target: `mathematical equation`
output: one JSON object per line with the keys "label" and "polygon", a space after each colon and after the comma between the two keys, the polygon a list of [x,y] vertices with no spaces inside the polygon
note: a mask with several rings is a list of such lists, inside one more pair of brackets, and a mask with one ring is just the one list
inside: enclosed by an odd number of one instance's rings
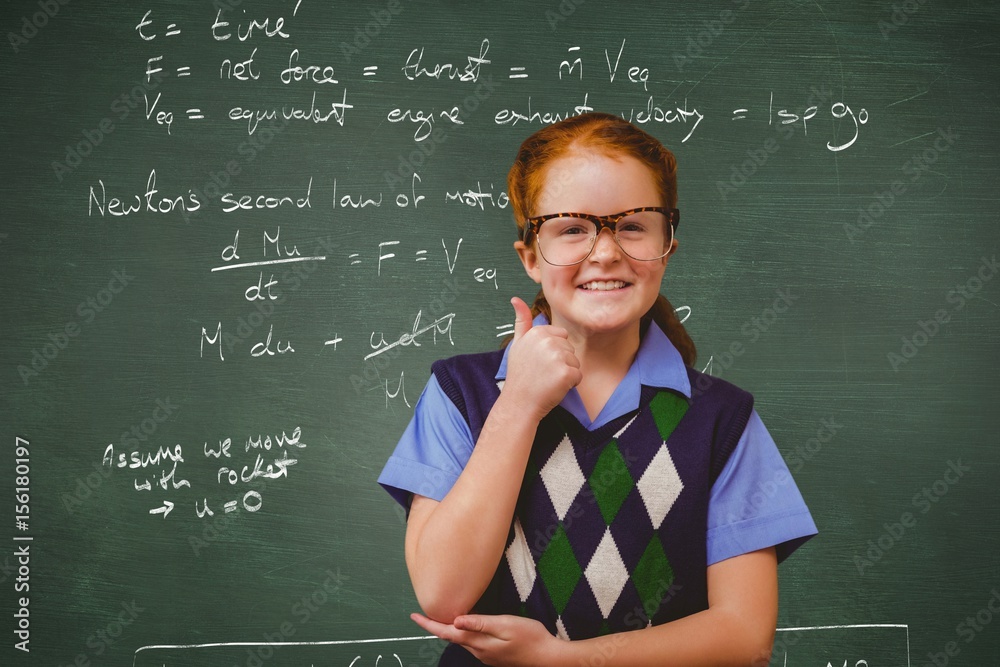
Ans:
{"label": "mathematical equation", "polygon": [[[303,2],[298,1],[291,16],[246,18],[230,23],[219,9],[208,30],[214,43],[238,43],[250,51],[235,58],[223,58],[216,73],[214,65],[204,74],[222,81],[250,84],[275,75],[283,86],[303,85],[316,88],[300,95],[299,100],[275,106],[230,106],[223,119],[243,125],[248,137],[279,121],[284,124],[295,121],[345,128],[349,111],[355,114],[356,105],[348,100],[348,89],[332,64],[308,62],[301,48],[290,48],[280,71],[268,74],[257,60],[259,47],[247,43],[279,43],[292,37],[292,28]],[[413,125],[413,141],[441,140],[440,128],[464,126],[474,112],[493,98],[499,85],[493,77],[502,78],[490,53],[490,39],[483,36],[462,61],[438,60],[423,46],[413,46],[398,66],[389,69],[405,81],[446,80],[474,88],[458,103],[414,109],[396,106],[375,111],[391,124],[404,123]],[[684,99],[682,104],[660,100],[650,92],[651,68],[635,58],[636,48],[627,49],[627,37],[600,50],[597,78],[612,86],[616,80],[646,96],[644,105],[630,105],[619,113],[632,123],[675,125],[682,128],[681,144],[688,141],[708,114]],[[495,125],[551,124],[569,116],[593,111],[592,91],[585,91],[579,104],[554,110],[533,108],[530,95],[525,102],[492,110]],[[203,107],[193,107],[174,113],[159,90],[153,99],[144,91],[145,119],[163,127],[172,136],[175,118],[182,117],[193,122],[209,120],[210,116]],[[583,83],[591,68],[581,45],[567,46],[565,58],[546,67],[556,81]],[[168,63],[163,52],[148,55],[143,73],[147,85],[155,81],[157,86],[170,76],[180,79],[202,74],[193,65]],[[134,27],[138,37],[152,47],[183,32],[177,23],[162,21],[149,9]],[[828,151],[844,151],[856,142],[870,115],[864,107],[855,112],[846,100],[838,100],[830,103],[829,112],[835,121],[849,117],[854,125],[854,137],[845,143],[826,142]],[[819,103],[800,111],[776,110],[782,124],[800,123],[807,136],[807,123],[821,111]],[[360,82],[377,83],[382,80],[379,63],[362,65],[350,76],[360,75]],[[506,67],[507,86],[526,80],[534,74],[522,63]],[[750,107],[733,108],[731,120],[748,119]],[[361,50],[347,47],[345,55],[348,61]],[[771,124],[775,113],[772,91],[768,115]]]}

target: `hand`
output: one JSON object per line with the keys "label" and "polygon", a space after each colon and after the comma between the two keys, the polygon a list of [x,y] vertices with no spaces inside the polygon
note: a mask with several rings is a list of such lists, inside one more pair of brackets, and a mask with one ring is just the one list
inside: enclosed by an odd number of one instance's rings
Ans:
{"label": "hand", "polygon": [[539,421],[561,402],[571,388],[578,385],[582,379],[580,364],[566,330],[561,327],[551,325],[533,326],[530,309],[523,300],[515,296],[511,301],[515,314],[514,336],[508,358],[507,373],[503,394],[516,401],[520,409],[525,410]]}
{"label": "hand", "polygon": [[557,663],[555,656],[568,644],[554,636],[537,620],[510,615],[464,615],[456,617],[451,625],[441,623],[414,612],[410,618],[430,633],[442,639],[462,645],[481,661],[489,665],[508,667],[550,665]]}

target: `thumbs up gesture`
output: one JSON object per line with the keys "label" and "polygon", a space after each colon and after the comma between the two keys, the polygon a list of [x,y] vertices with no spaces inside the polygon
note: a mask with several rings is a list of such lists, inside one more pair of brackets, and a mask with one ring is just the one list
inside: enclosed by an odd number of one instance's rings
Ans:
{"label": "thumbs up gesture", "polygon": [[518,297],[514,297],[510,300],[515,312],[514,334],[513,343],[522,338],[529,331],[533,328],[533,320],[530,309],[524,301]]}
{"label": "thumbs up gesture", "polygon": [[530,309],[522,299],[515,297],[511,301],[515,313],[514,336],[508,357],[507,374],[503,392],[509,398],[517,403],[519,409],[538,421],[559,404],[571,388],[579,384],[582,379],[580,364],[566,330],[561,327],[551,325],[533,326]]}

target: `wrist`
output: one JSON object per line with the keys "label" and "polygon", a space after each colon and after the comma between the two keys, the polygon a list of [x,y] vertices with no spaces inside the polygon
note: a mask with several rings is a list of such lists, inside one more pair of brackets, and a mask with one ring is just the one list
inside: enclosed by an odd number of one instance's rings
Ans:
{"label": "wrist", "polygon": [[587,658],[580,650],[580,647],[577,642],[553,636],[548,648],[546,658],[542,664],[552,667],[590,667]]}
{"label": "wrist", "polygon": [[505,429],[513,427],[524,426],[534,430],[547,413],[541,414],[537,403],[529,397],[522,397],[514,390],[508,390],[506,385],[494,405],[493,412],[498,416],[498,425],[502,424]]}

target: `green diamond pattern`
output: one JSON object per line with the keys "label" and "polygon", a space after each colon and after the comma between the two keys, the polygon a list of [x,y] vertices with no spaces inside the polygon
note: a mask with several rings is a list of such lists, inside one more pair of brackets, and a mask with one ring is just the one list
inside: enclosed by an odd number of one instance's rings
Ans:
{"label": "green diamond pattern", "polygon": [[674,573],[658,536],[654,535],[644,552],[632,576],[633,581],[639,594],[643,607],[649,616],[652,616],[659,607],[666,593],[674,581]]}
{"label": "green diamond pattern", "polygon": [[682,397],[672,392],[661,391],[650,401],[650,408],[654,419],[663,441],[666,441],[688,409],[688,402]]}
{"label": "green diamond pattern", "polygon": [[607,635],[612,634],[612,630],[608,624],[606,618],[602,624],[597,636],[603,636]]}
{"label": "green diamond pattern", "polygon": [[529,458],[526,467],[525,473],[522,484],[522,488],[529,488],[534,482],[539,473],[539,469],[533,459]]}
{"label": "green diamond pattern", "polygon": [[560,522],[555,534],[538,561],[537,569],[558,614],[562,614],[574,589],[582,576],[583,570],[574,554],[565,530]]}
{"label": "green diamond pattern", "polygon": [[601,452],[596,465],[588,481],[592,489],[599,508],[606,523],[610,526],[622,504],[635,484],[615,439],[612,439]]}

